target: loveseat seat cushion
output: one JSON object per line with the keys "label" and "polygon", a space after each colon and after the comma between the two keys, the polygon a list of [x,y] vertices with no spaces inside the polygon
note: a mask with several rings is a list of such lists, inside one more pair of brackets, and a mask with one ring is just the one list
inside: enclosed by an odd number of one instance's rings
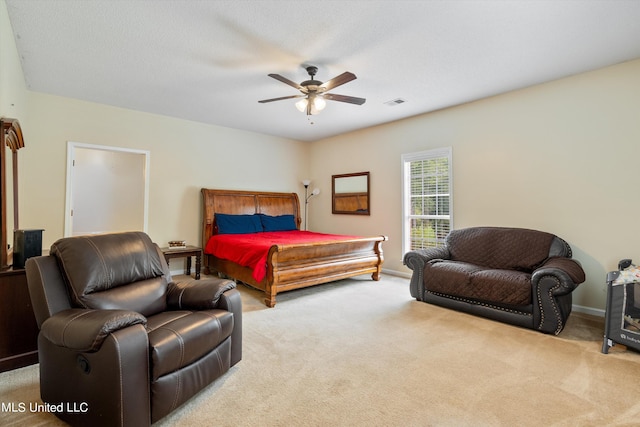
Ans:
{"label": "loveseat seat cushion", "polygon": [[425,289],[431,292],[503,305],[524,306],[531,304],[532,299],[531,282],[531,275],[527,273],[513,270],[491,269],[469,263],[456,261],[438,260],[439,261],[425,263],[424,277],[429,279],[425,281]]}
{"label": "loveseat seat cushion", "polygon": [[223,310],[214,309],[198,311],[168,311],[149,317],[147,323],[152,370],[152,382],[165,375],[187,366],[199,359],[210,352],[231,335],[234,325],[233,313]]}
{"label": "loveseat seat cushion", "polygon": [[555,236],[549,233],[535,230],[497,227],[476,227],[451,231],[447,237],[446,242],[452,260],[461,261],[480,266],[496,269],[525,271],[529,273],[548,258],[551,244]]}

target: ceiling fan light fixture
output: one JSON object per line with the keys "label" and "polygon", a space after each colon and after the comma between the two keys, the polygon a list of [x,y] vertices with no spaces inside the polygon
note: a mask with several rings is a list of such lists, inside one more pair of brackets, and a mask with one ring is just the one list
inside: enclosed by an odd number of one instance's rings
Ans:
{"label": "ceiling fan light fixture", "polygon": [[[315,95],[304,98],[295,103],[296,108],[301,112],[305,112],[309,115],[313,115],[317,114],[321,111],[326,107],[326,101],[322,97]],[[310,108],[308,107],[310,103]]]}
{"label": "ceiling fan light fixture", "polygon": [[304,98],[295,103],[296,108],[301,112],[305,112],[307,108],[308,102],[307,98]]}
{"label": "ceiling fan light fixture", "polygon": [[318,112],[323,110],[326,106],[326,102],[323,97],[319,96],[315,96],[313,99],[313,106]]}

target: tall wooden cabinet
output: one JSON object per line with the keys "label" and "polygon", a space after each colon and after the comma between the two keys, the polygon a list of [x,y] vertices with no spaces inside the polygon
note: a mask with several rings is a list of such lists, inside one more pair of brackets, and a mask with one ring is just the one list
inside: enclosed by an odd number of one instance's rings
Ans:
{"label": "tall wooden cabinet", "polygon": [[8,270],[0,271],[0,373],[9,370],[33,364],[38,362],[37,345],[38,328],[32,308],[27,285],[25,269],[16,270],[10,269]]}
{"label": "tall wooden cabinet", "polygon": [[[27,284],[25,269],[14,269],[10,267],[8,242],[14,235],[7,230],[19,230],[18,193],[18,150],[24,146],[23,134],[18,119],[0,117],[0,372],[18,368],[38,362],[37,345],[38,330],[31,304]],[[8,211],[13,210],[13,228],[7,228]],[[11,191],[7,191],[7,172],[11,172],[12,178]],[[6,159],[11,151],[11,166],[8,171]]]}

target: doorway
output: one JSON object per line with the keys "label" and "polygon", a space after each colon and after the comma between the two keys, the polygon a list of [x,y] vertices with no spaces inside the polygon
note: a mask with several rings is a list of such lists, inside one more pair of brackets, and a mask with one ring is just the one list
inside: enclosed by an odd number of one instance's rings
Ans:
{"label": "doorway", "polygon": [[148,223],[148,196],[150,152],[146,151],[78,143],[68,141],[67,152],[67,181],[66,188],[65,237],[123,231],[147,231]]}

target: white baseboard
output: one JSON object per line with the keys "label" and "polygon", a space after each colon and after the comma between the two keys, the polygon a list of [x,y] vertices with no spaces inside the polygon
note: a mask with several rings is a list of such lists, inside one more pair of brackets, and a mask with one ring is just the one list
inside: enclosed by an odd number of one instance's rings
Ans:
{"label": "white baseboard", "polygon": [[382,273],[405,278],[410,279],[411,277],[411,273],[397,271],[395,270],[391,270],[383,268],[382,271]]}
{"label": "white baseboard", "polygon": [[573,304],[575,305],[572,305],[572,311],[591,315],[599,317],[605,317],[605,310],[603,309],[599,309],[577,305]]}

